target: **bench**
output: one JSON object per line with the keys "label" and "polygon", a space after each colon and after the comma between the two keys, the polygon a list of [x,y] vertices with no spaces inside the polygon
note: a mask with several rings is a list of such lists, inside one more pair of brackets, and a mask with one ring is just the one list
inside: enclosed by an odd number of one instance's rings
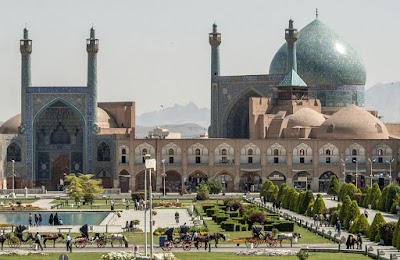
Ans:
{"label": "bench", "polygon": [[58,229],[58,233],[61,233],[61,230],[68,230],[68,233],[71,233],[71,229],[73,228],[70,227],[58,227],[60,228],[56,228]]}
{"label": "bench", "polygon": [[100,207],[100,205],[91,205],[92,206],[90,206],[92,210],[94,208],[99,209]]}

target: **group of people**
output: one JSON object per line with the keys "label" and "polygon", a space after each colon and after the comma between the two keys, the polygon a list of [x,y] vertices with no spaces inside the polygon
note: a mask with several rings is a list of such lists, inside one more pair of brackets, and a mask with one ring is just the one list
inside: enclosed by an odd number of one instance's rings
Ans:
{"label": "group of people", "polygon": [[[29,212],[28,221],[30,226],[40,226],[42,222],[42,218],[41,214],[34,214],[34,219],[31,212],[30,214]],[[33,219],[34,221],[35,224],[33,224]]]}
{"label": "group of people", "polygon": [[143,199],[137,200],[137,198],[134,202],[135,211],[136,210],[144,210],[146,205],[145,201]]}
{"label": "group of people", "polygon": [[[35,235],[34,240],[35,238],[35,244],[37,245],[36,249],[38,250],[40,248],[43,252],[43,247],[41,242],[42,238],[38,231]],[[70,235],[68,234],[67,233],[66,240],[66,247],[67,251],[73,250],[72,249],[72,239]]]}
{"label": "group of people", "polygon": [[55,213],[54,217],[53,214],[54,213],[51,213],[49,219],[49,225],[63,225],[63,221],[62,220],[58,215],[58,213]]}
{"label": "group of people", "polygon": [[362,238],[360,233],[355,237],[354,238],[353,234],[349,234],[349,235],[346,241],[346,248],[349,249],[354,249],[355,244],[357,249],[362,249]]}

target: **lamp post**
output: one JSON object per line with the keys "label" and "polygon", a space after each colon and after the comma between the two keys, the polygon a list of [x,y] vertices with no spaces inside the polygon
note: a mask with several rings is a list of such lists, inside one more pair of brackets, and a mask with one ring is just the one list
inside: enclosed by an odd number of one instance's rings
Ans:
{"label": "lamp post", "polygon": [[393,158],[385,162],[389,163],[390,171],[389,169],[390,175],[389,176],[390,180],[390,184],[391,184],[392,176],[392,166],[391,168],[392,162],[395,160]]}
{"label": "lamp post", "polygon": [[12,164],[12,192],[11,197],[13,198],[17,197],[15,195],[15,178],[14,180],[15,176],[15,160],[13,159],[11,160]]}
{"label": "lamp post", "polygon": [[165,172],[165,159],[160,160],[162,161],[163,169],[162,178],[163,176],[163,195],[165,199],[165,181],[167,176]]}
{"label": "lamp post", "polygon": [[372,187],[373,183],[373,163],[376,162],[376,159],[371,160],[369,157],[368,160],[369,161],[371,165],[370,172],[370,184],[371,182],[370,186]]}
{"label": "lamp post", "polygon": [[357,189],[358,187],[358,163],[357,159],[355,159],[352,161],[356,163],[355,181],[355,185]]}
{"label": "lamp post", "polygon": [[341,159],[343,167],[343,183],[345,183],[346,182],[345,178],[346,176],[345,177],[346,171],[346,167],[345,169],[346,163],[345,165],[345,160]]}
{"label": "lamp post", "polygon": [[154,159],[148,159],[145,161],[145,165],[146,169],[149,169],[149,205],[150,231],[150,257],[152,260],[153,256],[153,249],[154,245],[153,236],[153,232],[152,207],[152,183],[151,179],[152,175],[152,168],[155,172],[156,170],[156,160]]}
{"label": "lamp post", "polygon": [[146,154],[145,157],[145,165],[144,184],[144,200],[145,204],[144,209],[144,243],[145,245],[144,250],[146,257],[147,255],[147,161],[150,157],[150,154]]}

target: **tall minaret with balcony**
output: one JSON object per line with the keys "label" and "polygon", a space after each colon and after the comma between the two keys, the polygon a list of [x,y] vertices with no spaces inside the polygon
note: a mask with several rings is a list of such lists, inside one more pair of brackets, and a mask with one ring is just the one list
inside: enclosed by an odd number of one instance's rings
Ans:
{"label": "tall minaret with balcony", "polygon": [[220,65],[219,50],[219,46],[221,43],[221,34],[217,32],[217,26],[214,22],[213,27],[213,31],[209,35],[209,43],[211,46],[211,124],[209,132],[209,137],[217,137],[218,133],[217,131],[218,127],[218,98],[219,92],[218,88],[217,77],[220,76]]}
{"label": "tall minaret with balcony", "polygon": [[20,40],[20,45],[21,59],[22,57],[21,64],[21,132],[24,132],[25,126],[26,121],[27,121],[26,117],[25,104],[25,97],[27,88],[31,86],[31,62],[32,44],[32,40],[29,39],[28,33],[28,29],[24,27],[23,34],[23,39]]}
{"label": "tall minaret with balcony", "polygon": [[289,28],[285,30],[285,39],[287,43],[287,47],[288,52],[287,57],[287,64],[286,73],[288,73],[292,70],[296,71],[297,73],[297,68],[296,47],[296,42],[298,39],[298,32],[296,28],[293,28],[293,20],[289,19]]}
{"label": "tall minaret with balcony", "polygon": [[88,54],[88,70],[87,87],[90,88],[91,98],[91,116],[90,114],[93,130],[97,130],[97,73],[97,55],[99,48],[99,40],[95,38],[95,31],[93,27],[90,30],[90,38],[87,39],[86,43],[86,47]]}

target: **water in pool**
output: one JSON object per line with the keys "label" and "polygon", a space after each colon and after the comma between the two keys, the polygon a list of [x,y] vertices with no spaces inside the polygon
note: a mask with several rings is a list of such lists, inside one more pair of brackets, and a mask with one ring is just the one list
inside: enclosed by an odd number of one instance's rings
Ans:
{"label": "water in pool", "polygon": [[[57,212],[59,218],[61,218],[64,225],[82,225],[86,224],[91,225],[99,225],[109,213],[107,212]],[[21,225],[29,225],[29,213],[32,213],[32,221],[35,225],[35,219],[34,215],[37,214],[37,217],[40,213],[42,216],[42,225],[49,226],[49,222],[50,214],[53,213],[53,217],[56,212],[42,212],[34,211],[30,212],[26,211],[17,211],[13,212],[4,212],[0,213],[0,223],[5,223]]]}

